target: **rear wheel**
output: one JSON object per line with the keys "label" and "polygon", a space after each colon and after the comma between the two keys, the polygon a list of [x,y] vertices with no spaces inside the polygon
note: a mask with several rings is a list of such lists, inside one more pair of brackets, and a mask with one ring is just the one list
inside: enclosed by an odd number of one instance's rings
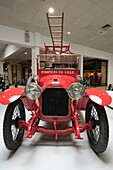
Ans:
{"label": "rear wheel", "polygon": [[21,145],[24,133],[24,130],[19,129],[18,125],[18,121],[19,119],[24,120],[25,120],[25,111],[23,103],[22,104],[21,100],[18,100],[14,102],[10,104],[9,104],[6,110],[4,119],[3,128],[3,134],[4,142],[7,148],[8,149],[13,151],[14,150],[19,149],[17,148]]}
{"label": "rear wheel", "polygon": [[89,131],[87,131],[88,139],[89,139],[89,143],[91,147],[94,151],[94,152],[99,153],[101,153],[105,151],[107,147],[108,143],[109,135],[109,128],[108,121],[105,109],[104,108],[104,107],[97,104],[90,100],[89,100],[87,104],[86,111],[86,123],[89,123],[87,122],[92,121],[93,125],[93,128]]}

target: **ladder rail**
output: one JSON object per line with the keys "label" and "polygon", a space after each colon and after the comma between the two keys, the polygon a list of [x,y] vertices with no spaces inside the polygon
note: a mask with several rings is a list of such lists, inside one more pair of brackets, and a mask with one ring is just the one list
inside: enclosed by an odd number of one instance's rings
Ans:
{"label": "ladder rail", "polygon": [[[62,53],[63,41],[63,31],[64,17],[64,13],[63,11],[61,16],[49,16],[47,12],[46,14],[48,23],[50,34],[52,40],[53,50],[55,53],[56,49],[55,51],[56,45],[56,44],[54,43],[59,42],[59,49],[60,53]],[[53,19],[57,20],[56,19],[60,21],[60,24],[51,24],[51,20],[55,20]],[[61,30],[58,29],[59,27],[60,29]],[[54,27],[54,31],[53,29]]]}
{"label": "ladder rail", "polygon": [[48,13],[46,13],[48,24],[49,28],[52,41],[53,47],[54,52],[55,51],[54,47],[54,45],[55,47],[54,42],[52,34],[52,31],[50,25],[49,17]]}

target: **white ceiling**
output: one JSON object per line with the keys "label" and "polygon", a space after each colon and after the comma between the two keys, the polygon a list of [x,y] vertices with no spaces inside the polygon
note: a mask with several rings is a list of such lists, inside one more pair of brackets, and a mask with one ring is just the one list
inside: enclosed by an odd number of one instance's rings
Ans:
{"label": "white ceiling", "polygon": [[[54,15],[60,15],[62,11],[63,13],[64,11],[64,40],[70,42],[90,47],[109,52],[113,53],[113,0],[0,0],[0,25],[4,25],[24,30],[28,30],[32,32],[39,32],[43,35],[50,36],[48,26],[47,24],[46,13],[47,12],[49,7],[53,7],[55,10]],[[112,26],[107,30],[104,31],[100,28],[105,25],[108,24]],[[5,45],[1,44],[0,44],[0,54],[3,49]],[[71,31],[71,35],[67,35],[67,31]]]}

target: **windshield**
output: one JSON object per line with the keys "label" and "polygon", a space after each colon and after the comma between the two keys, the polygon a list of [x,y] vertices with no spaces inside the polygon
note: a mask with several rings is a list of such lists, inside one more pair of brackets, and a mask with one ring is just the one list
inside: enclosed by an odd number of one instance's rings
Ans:
{"label": "windshield", "polygon": [[77,67],[78,64],[77,63],[77,57],[74,55],[57,55],[51,54],[53,55],[47,55],[43,54],[43,55],[38,56],[38,69],[42,69],[40,70],[47,69],[77,69],[78,65]]}

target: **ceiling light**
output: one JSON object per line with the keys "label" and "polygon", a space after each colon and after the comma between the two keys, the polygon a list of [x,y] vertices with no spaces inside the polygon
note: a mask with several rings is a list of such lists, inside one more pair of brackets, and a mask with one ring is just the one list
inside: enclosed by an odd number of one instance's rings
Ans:
{"label": "ceiling light", "polygon": [[68,32],[66,33],[69,35],[72,33]]}
{"label": "ceiling light", "polygon": [[27,55],[27,52],[25,52],[25,55]]}
{"label": "ceiling light", "polygon": [[49,13],[53,13],[54,12],[54,8],[50,7],[52,8],[49,8]]}

